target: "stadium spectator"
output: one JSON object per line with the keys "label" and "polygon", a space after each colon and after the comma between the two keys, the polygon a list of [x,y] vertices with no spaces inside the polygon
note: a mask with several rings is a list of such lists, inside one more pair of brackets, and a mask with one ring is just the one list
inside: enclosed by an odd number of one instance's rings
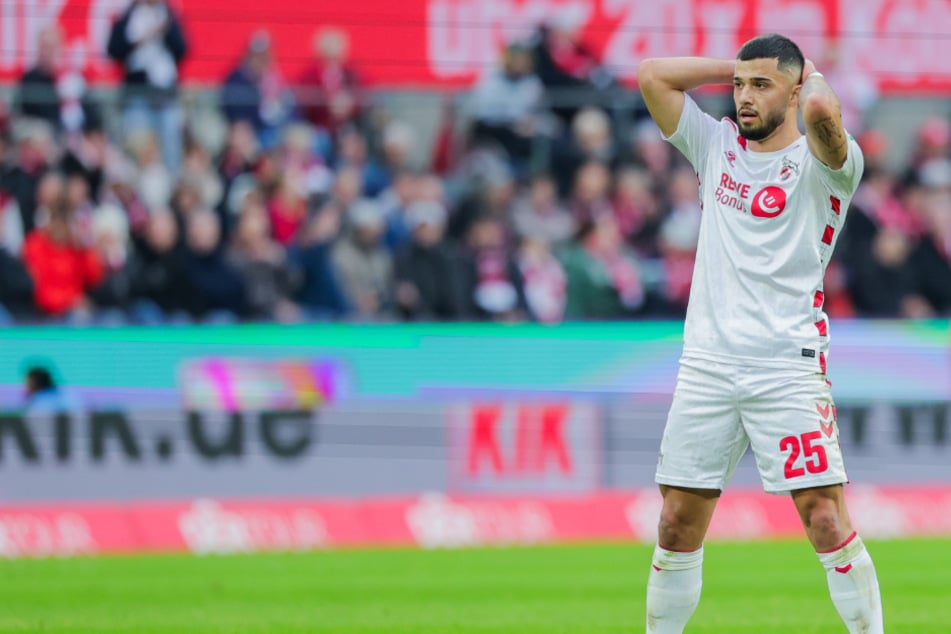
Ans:
{"label": "stadium spectator", "polygon": [[358,166],[344,166],[337,170],[334,176],[333,184],[330,193],[330,197],[345,211],[349,209],[354,203],[362,197],[363,187],[363,172]]}
{"label": "stadium spectator", "polygon": [[850,289],[856,307],[865,315],[872,317],[907,316],[927,317],[927,304],[920,295],[915,276],[915,272],[909,261],[911,246],[909,237],[895,228],[886,226],[877,232],[871,244],[871,250],[865,254],[864,260],[855,268]]}
{"label": "stadium spectator", "polygon": [[17,86],[13,111],[21,116],[45,121],[54,132],[78,132],[86,126],[94,124],[96,119],[89,105],[85,102],[85,82],[80,72],[64,67],[60,60],[62,36],[58,25],[50,25],[40,30],[37,36],[37,56],[35,64],[20,77]]}
{"label": "stadium spectator", "polygon": [[127,322],[129,309],[133,295],[133,287],[136,264],[135,255],[131,247],[127,218],[123,210],[115,205],[107,204],[96,209],[92,218],[91,229],[92,244],[103,266],[103,278],[97,286],[89,291],[89,299],[98,310],[97,323],[120,324]]}
{"label": "stadium spectator", "polygon": [[[43,198],[39,185],[44,176],[51,168],[55,147],[51,129],[47,123],[39,120],[20,120],[13,130],[16,147],[15,164],[3,174],[3,189],[15,197],[20,214],[24,232],[28,233],[42,222],[37,222],[37,205],[48,206],[50,201]],[[40,221],[44,220],[40,214]]]}
{"label": "stadium spectator", "polygon": [[325,196],[334,179],[333,173],[314,149],[314,135],[312,126],[295,122],[285,127],[282,142],[278,150],[277,156],[282,174],[290,178],[291,187],[309,203]]}
{"label": "stadium spectator", "polygon": [[512,43],[505,48],[501,67],[486,73],[476,86],[471,97],[471,115],[474,120],[472,134],[474,143],[489,142],[497,144],[504,149],[510,159],[520,164],[527,164],[532,154],[534,137],[544,128],[542,105],[544,87],[533,71],[533,57],[530,47],[521,43]]}
{"label": "stadium spectator", "polygon": [[104,193],[103,188],[105,180],[105,167],[111,148],[104,130],[93,122],[87,122],[79,135],[75,137],[66,145],[64,153],[59,163],[59,169],[67,176],[79,175],[86,180],[91,199],[96,203],[100,202]]}
{"label": "stadium spectator", "polygon": [[369,197],[375,197],[387,189],[392,184],[393,174],[378,162],[370,157],[368,145],[366,138],[356,127],[348,126],[339,130],[336,139],[336,150],[333,161],[335,169],[339,170],[345,167],[359,169],[362,175],[362,195]]}
{"label": "stadium spectator", "polygon": [[853,318],[857,315],[854,303],[848,289],[848,272],[843,264],[837,259],[833,257],[828,266],[823,281],[823,288],[825,295],[823,307],[824,312],[831,317]]}
{"label": "stadium spectator", "polygon": [[610,170],[603,164],[599,162],[589,162],[581,167],[575,174],[570,210],[575,222],[579,226],[603,215],[614,215],[614,211],[610,196],[612,177]]}
{"label": "stadium spectator", "polygon": [[29,233],[25,241],[23,255],[24,261],[35,283],[34,302],[42,314],[51,317],[67,317],[82,322],[88,320],[91,307],[87,293],[100,283],[103,277],[103,266],[95,250],[83,242],[77,230],[69,201],[62,195],[52,206],[47,223]]}
{"label": "stadium spectator", "polygon": [[570,246],[563,252],[562,259],[567,281],[567,292],[565,318],[570,320],[589,319],[620,319],[634,315],[644,303],[645,293],[635,255],[625,246],[613,214],[603,213],[585,220],[579,230],[577,243]]}
{"label": "stadium spectator", "polygon": [[572,121],[570,136],[555,145],[552,158],[552,170],[559,185],[559,190],[562,195],[568,195],[579,169],[587,163],[598,162],[613,170],[617,165],[618,158],[613,139],[613,134],[610,120],[603,110],[587,107],[580,110]]}
{"label": "stadium spectator", "polygon": [[190,217],[202,209],[208,208],[203,198],[203,190],[199,175],[186,173],[180,177],[171,199],[171,207],[182,224],[187,223]]}
{"label": "stadium spectator", "polygon": [[524,319],[527,313],[521,274],[513,255],[507,247],[506,227],[500,217],[493,215],[485,215],[476,219],[469,227],[462,265],[462,274],[470,305],[468,312],[480,318],[496,321],[516,321]]}
{"label": "stadium spectator", "polygon": [[61,172],[50,170],[44,172],[37,182],[34,197],[35,202],[29,225],[24,221],[24,229],[26,233],[37,227],[44,226],[49,220],[51,212],[56,203],[66,197],[66,180]]}
{"label": "stadium spectator", "polygon": [[332,253],[332,261],[348,304],[353,308],[352,318],[362,320],[376,320],[389,315],[392,308],[393,259],[383,242],[385,219],[378,201],[363,198],[352,206],[346,216],[348,229],[334,247]]}
{"label": "stadium spectator", "polygon": [[386,123],[379,135],[379,166],[391,181],[394,174],[411,169],[413,165],[414,154],[418,149],[416,142],[418,136],[415,130],[406,122],[399,120],[391,120]]}
{"label": "stadium spectator", "polygon": [[[922,170],[925,182],[928,186],[922,208],[923,234],[911,256],[911,264],[915,271],[918,287],[932,314],[946,317],[951,316],[951,164],[946,159],[942,159],[940,164],[926,167]],[[929,171],[941,171],[941,174],[930,175]]]}
{"label": "stadium spectator", "polygon": [[450,172],[457,162],[464,149],[464,143],[457,129],[458,109],[458,100],[455,94],[447,93],[442,96],[434,137],[430,169],[437,174],[443,176]]}
{"label": "stadium spectator", "polygon": [[[226,214],[222,204],[224,193],[224,186],[216,168],[212,157],[208,151],[202,144],[191,140],[186,146],[183,168],[183,172],[197,190],[201,207],[213,210],[219,218],[223,240],[229,237],[233,219],[230,215]],[[166,207],[168,202],[163,202],[152,207]]]}
{"label": "stadium spectator", "polygon": [[[920,219],[902,201],[897,194],[898,186],[894,175],[882,168],[866,168],[865,173],[853,199],[837,249],[835,260],[842,263],[846,271],[858,271],[864,264],[868,256],[872,251],[872,244],[880,228],[892,228],[902,231],[910,237],[916,237],[920,231]],[[913,188],[918,189],[917,183]]]}
{"label": "stadium spectator", "polygon": [[271,35],[266,31],[258,31],[252,36],[242,59],[226,78],[222,87],[221,98],[222,109],[229,122],[246,121],[253,126],[263,147],[270,148],[278,142],[282,126],[288,122],[293,115],[294,101],[291,92],[273,58]]}
{"label": "stadium spectator", "polygon": [[516,265],[522,280],[525,303],[530,317],[536,321],[549,324],[561,322],[564,317],[566,301],[566,280],[565,273],[560,261],[553,255],[550,245],[543,239],[526,235],[522,240],[515,256]]}
{"label": "stadium spectator", "polygon": [[411,240],[396,252],[394,264],[395,288],[395,300],[398,311],[402,318],[415,321],[428,320],[453,320],[468,317],[469,302],[465,290],[458,256],[454,250],[444,239],[447,216],[444,205],[431,199],[414,201],[408,208],[406,215],[411,231]]}
{"label": "stadium spectator", "polygon": [[555,183],[550,174],[539,174],[532,178],[527,191],[520,196],[513,204],[512,221],[514,232],[521,238],[534,238],[548,244],[557,246],[569,240],[575,232],[575,222],[571,215],[559,200]]}
{"label": "stadium spectator", "polygon": [[925,118],[918,126],[913,147],[902,178],[904,184],[908,185],[920,180],[919,170],[931,160],[936,159],[948,158],[951,154],[951,124],[943,116],[932,115]]}
{"label": "stadium spectator", "polygon": [[134,238],[146,231],[151,211],[144,203],[138,192],[138,174],[134,164],[124,157],[116,157],[107,164],[104,176],[104,193],[100,198],[101,202],[108,202],[116,204],[124,210],[129,221],[130,230]]}
{"label": "stadium spectator", "polygon": [[15,257],[20,256],[24,235],[22,221],[16,201],[12,196],[0,189],[0,249]]}
{"label": "stadium spectator", "polygon": [[178,101],[179,67],[187,52],[188,46],[183,28],[175,12],[165,0],[133,0],[112,26],[109,36],[107,50],[109,57],[122,65],[124,73],[123,86],[123,128],[126,133],[143,128],[157,132],[160,140],[162,158],[168,170],[176,174],[181,166],[183,123],[182,110]]}
{"label": "stadium spectator", "polygon": [[361,80],[356,70],[348,61],[349,45],[346,32],[334,27],[324,27],[314,35],[314,59],[298,78],[297,100],[304,119],[319,129],[327,141],[333,139],[339,130],[348,126],[359,125],[365,99]]}
{"label": "stadium spectator", "polygon": [[888,136],[882,129],[876,128],[872,128],[864,131],[861,135],[856,137],[865,158],[866,172],[871,171],[885,171],[890,169],[888,162],[894,155],[894,149],[891,144]]}
{"label": "stadium spectator", "polygon": [[[64,194],[70,208],[76,230],[82,242],[90,244],[94,243],[93,221],[96,210],[91,198],[87,181],[79,173],[64,178]],[[127,226],[123,229],[128,232]]]}
{"label": "stadium spectator", "polygon": [[188,310],[193,317],[209,323],[233,323],[246,314],[247,307],[245,281],[238,270],[227,260],[221,241],[221,226],[217,214],[206,208],[198,208],[186,218],[186,249],[185,268],[191,293]]}
{"label": "stadium spectator", "polygon": [[[649,175],[642,169],[631,166],[624,166],[617,171],[615,182],[612,203],[618,227],[625,239],[641,257],[650,258],[658,257],[658,237],[664,214],[660,201],[653,191],[653,184]],[[692,187],[696,188],[695,178]]]}
{"label": "stadium spectator", "polygon": [[[34,283],[26,267],[16,251],[12,251],[8,246],[5,233],[7,229],[5,222],[0,222],[0,326],[8,326],[13,324],[15,320],[31,319],[36,313],[33,300],[34,292]],[[5,217],[11,212],[4,212]]]}
{"label": "stadium spectator", "polygon": [[293,282],[284,247],[272,237],[268,213],[257,195],[249,195],[245,197],[243,208],[239,217],[228,256],[231,264],[241,275],[245,282],[245,300],[248,318],[255,321],[278,321],[284,323],[299,321],[301,315],[299,307],[290,300],[293,290]]}
{"label": "stadium spectator", "polygon": [[187,313],[193,294],[187,268],[184,245],[180,238],[179,225],[173,212],[167,208],[155,211],[150,217],[145,231],[140,236],[134,236],[137,259],[132,281],[132,317],[137,323],[154,324],[165,322],[182,322],[190,320]]}
{"label": "stadium spectator", "polygon": [[136,166],[137,176],[135,185],[144,205],[149,209],[167,206],[170,202],[173,185],[172,176],[162,160],[158,141],[152,131],[147,129],[139,129],[126,136],[126,144],[128,153],[134,161]]}
{"label": "stadium spectator", "polygon": [[224,145],[217,159],[217,171],[222,184],[222,198],[220,210],[223,216],[236,217],[241,211],[241,198],[251,188],[256,188],[257,184],[252,173],[259,150],[254,130],[249,121],[239,120],[229,124]]}
{"label": "stadium spectator", "polygon": [[579,104],[601,100],[599,92],[613,84],[613,79],[601,65],[595,53],[579,40],[579,22],[576,16],[563,12],[541,27],[536,34],[533,48],[536,72],[546,90],[548,100],[552,105],[552,111],[566,124],[572,120],[579,109]]}
{"label": "stadium spectator", "polygon": [[267,202],[267,209],[269,217],[269,223],[272,228],[273,235],[280,244],[286,246],[292,242],[300,228],[307,218],[308,208],[306,199],[295,183],[293,175],[284,172],[281,177],[277,189]]}
{"label": "stadium spectator", "polygon": [[700,229],[701,211],[696,182],[696,174],[690,168],[679,168],[671,178],[670,207],[661,224],[658,237],[658,249],[661,256],[663,269],[663,286],[661,293],[666,304],[668,314],[685,315],[689,296]]}
{"label": "stadium spectator", "polygon": [[327,201],[303,224],[297,237],[288,252],[291,265],[300,281],[296,297],[308,319],[323,321],[341,318],[349,312],[350,308],[333,265],[331,254],[335,242],[340,236],[344,210],[339,204],[333,201]]}
{"label": "stadium spectator", "polygon": [[468,238],[472,225],[481,218],[488,217],[498,220],[501,224],[506,240],[511,232],[512,212],[516,191],[514,177],[507,166],[501,165],[493,169],[488,169],[473,182],[475,186],[457,206],[455,211],[450,217],[446,234],[452,241],[463,242]]}
{"label": "stadium spectator", "polygon": [[630,145],[631,158],[635,165],[644,169],[650,177],[656,189],[666,191],[668,184],[668,178],[675,165],[675,157],[669,144],[665,142],[661,133],[652,120],[645,120],[636,126],[632,131]]}
{"label": "stadium spectator", "polygon": [[418,190],[418,176],[406,170],[396,175],[391,186],[382,192],[378,198],[385,218],[385,227],[383,241],[386,247],[392,252],[408,241],[411,233],[406,216],[406,211],[410,203],[414,201]]}
{"label": "stadium spectator", "polygon": [[29,414],[47,414],[78,411],[82,404],[76,396],[58,384],[51,369],[44,364],[32,364],[27,369],[25,374],[24,411]]}

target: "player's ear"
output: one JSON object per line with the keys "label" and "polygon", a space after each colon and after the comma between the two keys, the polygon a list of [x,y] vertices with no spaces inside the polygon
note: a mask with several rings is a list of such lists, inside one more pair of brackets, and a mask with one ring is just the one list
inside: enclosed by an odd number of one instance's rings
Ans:
{"label": "player's ear", "polygon": [[803,84],[800,80],[800,82],[794,84],[790,97],[790,100],[797,104],[798,104],[800,94]]}

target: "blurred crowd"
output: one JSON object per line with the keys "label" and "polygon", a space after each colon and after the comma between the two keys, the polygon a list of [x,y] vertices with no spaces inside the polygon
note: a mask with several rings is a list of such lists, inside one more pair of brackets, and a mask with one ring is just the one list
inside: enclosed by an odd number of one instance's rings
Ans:
{"label": "blurred crowd", "polygon": [[[498,68],[486,73],[469,93],[447,98],[428,135],[382,108],[350,60],[345,32],[329,27],[316,30],[312,62],[300,76],[285,77],[275,62],[269,33],[255,32],[220,85],[217,117],[224,132],[216,143],[183,111],[178,69],[189,53],[187,30],[163,0],[137,0],[114,21],[105,53],[122,69],[122,85],[112,111],[92,99],[81,74],[60,53],[60,34],[54,26],[40,32],[36,65],[24,73],[0,130],[0,321],[84,324],[443,320],[541,321],[682,317],[686,308],[701,216],[696,176],[638,107],[629,89],[620,87],[568,25],[553,24],[506,48]],[[951,127],[943,117],[922,121],[913,157],[902,172],[888,168],[889,140],[881,131],[864,128],[865,87],[844,85],[842,99],[866,156],[866,172],[826,279],[826,308],[835,316],[906,317],[951,316]],[[729,115],[729,96],[713,100]]]}

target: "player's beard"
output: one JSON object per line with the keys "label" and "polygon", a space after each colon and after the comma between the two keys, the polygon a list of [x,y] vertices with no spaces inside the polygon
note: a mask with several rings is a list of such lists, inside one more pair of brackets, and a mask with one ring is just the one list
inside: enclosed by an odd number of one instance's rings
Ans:
{"label": "player's beard", "polygon": [[744,123],[741,119],[738,123],[739,130],[742,137],[750,141],[760,141],[765,139],[772,135],[775,130],[785,122],[785,109],[776,109],[768,115],[762,123],[758,124],[750,124]]}

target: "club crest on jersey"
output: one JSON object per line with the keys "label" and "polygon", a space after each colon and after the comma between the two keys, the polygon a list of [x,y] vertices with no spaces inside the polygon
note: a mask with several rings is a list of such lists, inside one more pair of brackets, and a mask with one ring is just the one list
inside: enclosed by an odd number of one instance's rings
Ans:
{"label": "club crest on jersey", "polygon": [[782,166],[780,174],[780,181],[785,181],[794,175],[799,175],[799,165],[787,157],[782,157]]}
{"label": "club crest on jersey", "polygon": [[724,153],[727,160],[731,167],[735,167],[735,162],[737,157],[736,153],[731,150],[729,150]]}

